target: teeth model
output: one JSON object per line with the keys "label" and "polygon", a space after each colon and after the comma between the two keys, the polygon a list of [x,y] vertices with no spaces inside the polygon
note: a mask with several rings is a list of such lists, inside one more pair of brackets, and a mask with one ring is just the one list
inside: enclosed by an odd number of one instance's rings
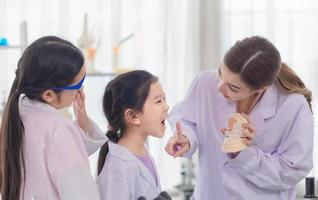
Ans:
{"label": "teeth model", "polygon": [[237,113],[233,113],[229,118],[227,124],[227,131],[225,132],[225,136],[226,136],[223,143],[221,147],[223,152],[231,153],[238,152],[246,148],[247,148],[246,144],[242,142],[242,140],[241,135],[243,130],[241,127],[242,124],[247,123],[247,121],[241,114]]}

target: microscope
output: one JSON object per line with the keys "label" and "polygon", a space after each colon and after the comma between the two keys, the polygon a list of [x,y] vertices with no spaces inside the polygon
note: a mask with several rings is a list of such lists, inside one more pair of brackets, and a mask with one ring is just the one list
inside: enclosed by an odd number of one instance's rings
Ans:
{"label": "microscope", "polygon": [[182,162],[181,167],[181,172],[182,180],[181,184],[177,185],[176,188],[180,190],[184,193],[185,200],[190,200],[194,190],[194,186],[193,181],[195,177],[195,173],[194,170],[195,165],[192,159],[193,158],[188,158]]}
{"label": "microscope", "polygon": [[[152,200],[172,200],[168,193],[164,191],[160,193],[159,196]],[[146,200],[148,199],[143,196],[140,197],[136,200]]]}

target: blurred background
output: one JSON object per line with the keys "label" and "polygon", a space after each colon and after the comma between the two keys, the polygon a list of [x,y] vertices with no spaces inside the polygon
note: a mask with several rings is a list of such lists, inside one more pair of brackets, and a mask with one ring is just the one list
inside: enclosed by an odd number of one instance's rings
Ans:
{"label": "blurred background", "polygon": [[[87,98],[87,107],[89,115],[97,122],[101,129],[106,130],[107,124],[101,112],[101,97],[107,82],[119,73],[134,69],[145,69],[158,76],[165,90],[170,108],[183,98],[188,87],[194,77],[199,71],[218,68],[224,54],[236,41],[252,35],[259,35],[267,38],[274,43],[281,53],[282,59],[294,69],[312,91],[314,99],[313,106],[316,124],[317,120],[318,70],[318,0],[312,0],[150,0],[8,0],[0,0],[0,114],[2,110],[12,82],[15,76],[14,72],[21,53],[26,46],[38,38],[45,35],[56,35],[71,41],[81,48],[86,57],[88,74],[84,88]],[[164,152],[164,146],[167,140],[172,134],[169,127],[163,139],[149,139],[148,144],[151,153],[155,158],[163,189],[175,194],[174,199],[184,199],[187,194],[179,191],[189,191],[194,183],[197,159],[173,159]],[[317,150],[318,142],[317,136],[315,140],[314,168],[310,175],[314,176],[318,174]],[[95,176],[97,154],[90,157],[92,172]],[[299,194],[303,193],[304,186],[300,183]],[[179,185],[179,190],[175,186]]]}

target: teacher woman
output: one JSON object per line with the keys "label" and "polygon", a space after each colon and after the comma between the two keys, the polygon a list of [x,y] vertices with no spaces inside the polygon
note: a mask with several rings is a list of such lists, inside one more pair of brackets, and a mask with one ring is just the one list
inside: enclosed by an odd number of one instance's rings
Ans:
{"label": "teacher woman", "polygon": [[[239,41],[228,50],[217,72],[213,71],[201,72],[194,80],[184,100],[175,106],[170,114],[170,122],[175,128],[175,135],[169,139],[166,149],[167,153],[175,157],[181,156],[190,157],[197,151],[199,155],[199,172],[193,198],[199,200],[256,200],[292,200],[296,198],[296,184],[308,174],[312,167],[313,161],[312,157],[313,145],[313,118],[311,108],[311,93],[305,86],[303,82],[286,64],[282,63],[280,54],[273,44],[266,39],[258,36],[254,36]],[[225,153],[220,149],[224,139],[223,133],[227,125],[227,119],[234,112],[242,113],[248,122],[243,126],[249,130],[242,135],[242,140],[248,147],[240,152],[230,153]]]}

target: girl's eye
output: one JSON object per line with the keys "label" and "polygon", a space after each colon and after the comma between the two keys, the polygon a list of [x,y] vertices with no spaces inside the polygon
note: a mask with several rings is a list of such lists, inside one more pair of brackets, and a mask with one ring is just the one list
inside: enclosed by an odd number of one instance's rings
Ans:
{"label": "girl's eye", "polygon": [[155,103],[161,103],[162,101],[163,100],[159,100]]}

